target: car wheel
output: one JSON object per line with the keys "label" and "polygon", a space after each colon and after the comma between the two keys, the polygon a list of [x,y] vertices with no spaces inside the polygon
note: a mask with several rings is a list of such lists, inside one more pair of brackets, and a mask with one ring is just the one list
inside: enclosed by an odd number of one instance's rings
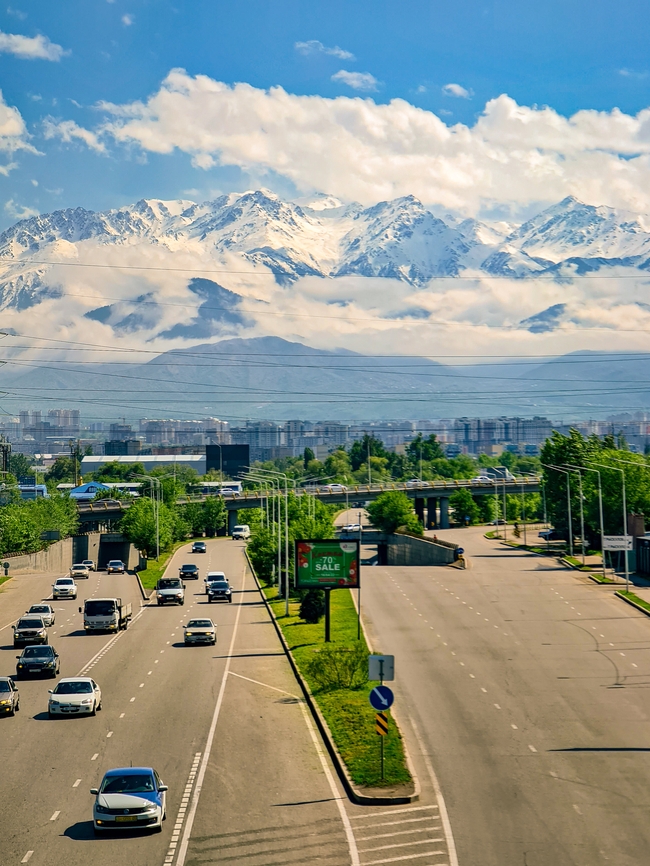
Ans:
{"label": "car wheel", "polygon": [[228,602],[231,603],[232,603],[232,597],[229,597]]}
{"label": "car wheel", "polygon": [[16,711],[16,707],[14,706],[12,706],[12,708],[10,712],[9,713],[10,716],[14,716]]}
{"label": "car wheel", "polygon": [[162,602],[160,601],[158,601],[157,604],[158,606],[162,606]]}
{"label": "car wheel", "polygon": [[100,701],[96,708],[97,711],[101,711],[102,709],[102,702]]}
{"label": "car wheel", "polygon": [[162,820],[161,823],[153,828],[153,832],[156,833],[161,833],[163,828],[162,827]]}
{"label": "car wheel", "polygon": [[179,604],[181,605],[179,606],[183,606],[184,604],[184,599],[180,600]]}
{"label": "car wheel", "polygon": [[96,705],[93,705],[93,707],[90,713],[91,716],[95,716],[97,708]]}

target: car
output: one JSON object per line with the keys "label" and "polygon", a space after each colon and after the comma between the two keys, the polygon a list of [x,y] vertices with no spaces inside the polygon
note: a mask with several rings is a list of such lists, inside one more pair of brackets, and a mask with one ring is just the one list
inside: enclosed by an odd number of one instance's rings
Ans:
{"label": "car", "polygon": [[205,542],[198,541],[193,543],[191,550],[192,553],[206,553],[207,548]]}
{"label": "car", "polygon": [[172,577],[174,578],[162,578],[158,580],[156,587],[156,597],[158,606],[168,603],[176,603],[180,605],[184,605],[184,596],[185,588],[181,578]]}
{"label": "car", "polygon": [[493,483],[493,479],[488,476],[484,475],[478,475],[480,476],[473,477],[470,481],[470,483]]}
{"label": "car", "polygon": [[87,567],[89,571],[96,571],[96,563],[92,560],[87,559],[82,561],[82,564],[86,566]]}
{"label": "car", "polygon": [[325,485],[320,488],[321,491],[332,493],[345,493],[348,488],[344,485],[335,483],[334,484]]}
{"label": "car", "polygon": [[538,537],[539,537],[546,541],[565,540],[565,533],[559,530],[555,529],[546,529],[548,530],[543,530],[538,533]]}
{"label": "car", "polygon": [[62,678],[54,689],[48,690],[50,696],[48,702],[48,717],[53,718],[59,715],[95,715],[102,707],[102,701],[101,690],[95,681],[89,677],[73,677],[71,678]]}
{"label": "car", "polygon": [[55,649],[51,646],[47,645],[35,646],[31,645],[24,648],[22,654],[16,657],[18,660],[16,671],[16,676],[18,677],[30,675],[38,673],[45,673],[52,677],[56,677],[60,670],[60,661],[59,656]]}
{"label": "car", "polygon": [[405,482],[406,488],[421,488],[430,486],[429,482],[427,482],[417,478],[413,478]]}
{"label": "car", "polygon": [[206,578],[206,593],[208,597],[208,602],[217,601],[226,601],[232,604],[232,590],[224,574],[216,578],[215,576]]}
{"label": "car", "polygon": [[359,533],[361,529],[361,525],[358,523],[350,523],[340,527],[340,531],[344,533]]}
{"label": "car", "polygon": [[110,560],[107,565],[106,570],[108,574],[117,573],[121,574],[125,573],[125,564],[120,560]]}
{"label": "car", "polygon": [[366,501],[356,501],[352,502],[350,507],[353,508],[357,509],[361,509],[366,507]]}
{"label": "car", "polygon": [[207,573],[206,577],[204,578],[205,588],[205,593],[208,594],[208,585],[210,582],[221,581],[227,581],[225,573],[220,571],[212,571]]}
{"label": "car", "polygon": [[69,572],[69,576],[78,579],[89,579],[89,570],[87,566],[82,563],[72,565]]}
{"label": "car", "polygon": [[48,644],[48,637],[45,623],[41,615],[24,615],[13,627],[13,643],[14,647],[39,644]]}
{"label": "car", "polygon": [[109,830],[131,830],[135,828],[144,828],[159,832],[166,817],[166,794],[168,787],[162,783],[159,775],[153,768],[143,767],[114,768],[106,772],[99,788],[90,788],[90,793],[96,796],[93,808],[93,827],[96,834]]}
{"label": "car", "polygon": [[10,677],[0,677],[0,715],[9,715],[13,716],[20,708],[20,696],[18,690],[13,681]]}
{"label": "car", "polygon": [[249,525],[242,524],[244,525],[234,525],[232,532],[232,540],[247,540],[251,534]]}
{"label": "car", "polygon": [[487,525],[503,525],[507,524],[507,521],[503,518],[499,518],[494,520],[493,520]]}
{"label": "car", "polygon": [[53,607],[49,604],[41,604],[33,604],[27,612],[27,615],[35,614],[41,616],[46,627],[50,627],[54,625],[55,621],[55,612]]}
{"label": "car", "polygon": [[52,586],[52,595],[53,599],[61,599],[68,598],[77,599],[78,588],[73,578],[69,577],[64,577],[62,578],[58,578]]}
{"label": "car", "polygon": [[189,645],[201,643],[216,645],[217,637],[216,626],[211,619],[191,619],[184,628],[184,641],[185,645]]}
{"label": "car", "polygon": [[179,569],[179,577],[182,579],[192,579],[199,580],[199,570],[197,566],[193,564],[183,564]]}

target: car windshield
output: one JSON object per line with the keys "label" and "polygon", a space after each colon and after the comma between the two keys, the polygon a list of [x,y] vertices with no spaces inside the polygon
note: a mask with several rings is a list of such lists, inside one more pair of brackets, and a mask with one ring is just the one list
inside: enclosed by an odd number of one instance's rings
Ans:
{"label": "car windshield", "polygon": [[220,589],[224,589],[228,587],[227,581],[220,579],[211,579],[209,582],[212,587]]}
{"label": "car windshield", "polygon": [[54,694],[78,694],[91,693],[93,690],[91,682],[81,681],[76,681],[66,682],[64,681],[59,683],[53,691]]}
{"label": "car windshield", "polygon": [[179,588],[181,584],[178,579],[170,578],[160,579],[158,586],[161,589]]}
{"label": "car windshield", "polygon": [[23,658],[34,658],[47,657],[49,658],[53,656],[53,651],[51,647],[47,646],[40,647],[27,647],[23,652]]}
{"label": "car windshield", "polygon": [[139,775],[133,774],[131,775],[105,777],[100,792],[105,794],[120,793],[138,793],[153,792],[155,789],[153,777],[148,774]]}
{"label": "car windshield", "polygon": [[30,607],[30,613],[48,613],[51,611],[47,605],[34,605]]}
{"label": "car windshield", "polygon": [[38,629],[42,628],[42,621],[33,619],[30,620],[26,619],[21,619],[18,623],[17,628],[22,629]]}
{"label": "car windshield", "polygon": [[75,582],[70,578],[62,578],[64,579],[59,579],[56,581],[56,585],[71,585]]}
{"label": "car windshield", "polygon": [[183,565],[181,568],[182,571],[194,571],[196,570],[196,566],[187,564],[188,565]]}
{"label": "car windshield", "polygon": [[210,628],[214,625],[208,618],[204,620],[191,620],[188,624],[187,628]]}
{"label": "car windshield", "polygon": [[74,565],[72,568],[72,570],[86,570],[86,566],[82,564],[77,564],[79,565]]}
{"label": "car windshield", "polygon": [[115,602],[112,600],[86,600],[85,605],[85,613],[89,616],[107,616],[112,615],[115,611]]}
{"label": "car windshield", "polygon": [[8,682],[0,680],[0,693],[5,692],[5,693],[11,691],[10,687]]}

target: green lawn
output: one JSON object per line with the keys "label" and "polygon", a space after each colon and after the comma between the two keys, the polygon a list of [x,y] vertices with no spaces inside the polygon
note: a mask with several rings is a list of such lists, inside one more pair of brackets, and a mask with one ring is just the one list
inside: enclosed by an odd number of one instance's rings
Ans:
{"label": "green lawn", "polygon": [[615,594],[632,601],[640,607],[649,612],[650,612],[650,603],[649,603],[632,592],[627,592],[624,590],[622,590],[615,593]]}
{"label": "green lawn", "polygon": [[[405,759],[402,739],[393,720],[389,719],[389,734],[385,738],[385,781],[380,779],[380,748],[379,737],[375,732],[375,712],[368,702],[368,694],[377,683],[370,682],[360,689],[336,689],[332,691],[319,691],[317,686],[306,673],[307,664],[315,652],[324,645],[324,620],[315,625],[306,624],[298,618],[299,603],[291,601],[289,617],[285,617],[285,601],[276,599],[276,588],[269,588],[265,591],[298,667],[311,689],[354,782],[362,786],[377,787],[409,783],[411,779]],[[349,590],[340,589],[331,592],[331,637],[334,645],[351,647],[357,642],[357,615]]]}
{"label": "green lawn", "polygon": [[1,585],[5,582],[11,579],[11,575],[7,576],[2,575],[1,577],[0,575],[0,585]]}
{"label": "green lawn", "polygon": [[148,560],[146,569],[138,572],[142,584],[145,589],[154,589],[158,580],[163,574],[173,554],[181,547],[186,544],[190,543],[194,539],[188,539],[174,543],[171,549],[161,554],[159,560],[152,559]]}

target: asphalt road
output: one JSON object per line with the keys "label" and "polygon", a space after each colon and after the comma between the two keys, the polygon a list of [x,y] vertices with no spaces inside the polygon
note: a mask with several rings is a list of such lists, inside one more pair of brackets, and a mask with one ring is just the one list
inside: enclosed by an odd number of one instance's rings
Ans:
{"label": "asphalt road", "polygon": [[[96,717],[47,720],[47,692],[54,680],[19,681],[22,708],[16,717],[0,719],[0,861],[4,866],[28,862],[34,866],[75,866],[79,864],[192,864],[217,862],[253,864],[359,862],[343,801],[298,695],[297,686],[247,567],[242,544],[225,539],[210,541],[206,555],[188,555],[187,547],[174,555],[170,574],[184,561],[196,561],[202,573],[198,584],[188,581],[185,607],[141,606],[134,577],[95,575],[80,583],[80,600],[89,595],[121,595],[134,601],[134,623],[117,637],[84,634],[78,601],[55,602],[57,621],[50,640],[62,656],[61,676],[89,673],[102,686],[104,708]],[[131,833],[95,838],[91,822],[92,798],[88,789],[97,785],[106,769],[131,764],[154,766],[169,787],[166,824],[161,834]],[[9,625],[33,602],[47,598],[54,575],[17,576],[0,591],[0,673],[9,675],[16,669]],[[182,624],[195,615],[209,615],[218,625],[217,647],[183,647]],[[234,590],[233,604],[206,604],[202,579],[208,568],[227,572]]]}
{"label": "asphalt road", "polygon": [[470,569],[374,567],[362,570],[363,611],[375,648],[396,655],[396,703],[419,730],[424,752],[432,756],[448,809],[461,866],[593,866],[599,864],[642,866],[650,859],[650,802],[648,794],[650,762],[650,620],[612,596],[612,592],[546,558],[520,553],[483,538],[483,528],[436,533],[462,544],[471,559]]}

